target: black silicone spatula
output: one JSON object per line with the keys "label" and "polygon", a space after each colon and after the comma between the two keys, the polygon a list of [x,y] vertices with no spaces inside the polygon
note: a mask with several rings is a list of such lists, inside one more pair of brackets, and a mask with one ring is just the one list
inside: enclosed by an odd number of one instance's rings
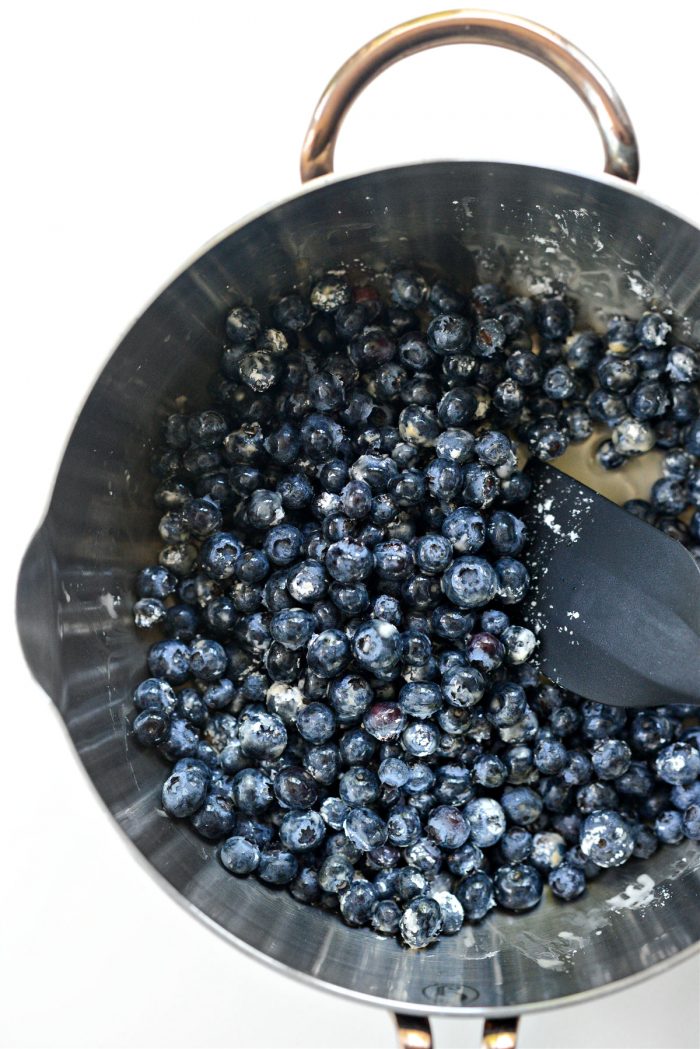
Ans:
{"label": "black silicone spatula", "polygon": [[525,556],[533,581],[523,606],[524,620],[540,639],[535,655],[544,674],[559,684],[587,698],[612,705],[636,707],[682,703],[700,704],[700,569],[682,545],[555,468],[533,461],[526,467],[534,489],[523,514],[530,535]]}

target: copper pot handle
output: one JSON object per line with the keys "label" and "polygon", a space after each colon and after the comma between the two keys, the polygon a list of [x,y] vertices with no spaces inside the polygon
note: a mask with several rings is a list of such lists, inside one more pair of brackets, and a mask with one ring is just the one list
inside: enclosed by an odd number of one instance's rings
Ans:
{"label": "copper pot handle", "polygon": [[547,28],[514,15],[468,9],[434,13],[401,24],[376,37],[350,57],[330,81],[316,106],[302,149],[300,168],[302,183],[332,173],[335,143],[343,120],[354,101],[369,83],[396,62],[418,52],[447,44],[460,43],[488,44],[519,52],[540,62],[558,74],[578,95],[591,113],[603,142],[606,172],[632,182],[636,181],[640,166],[635,132],[625,108],[614,87],[592,61],[570,42]]}
{"label": "copper pot handle", "polygon": [[[428,1017],[394,1014],[397,1031],[399,1049],[434,1049],[434,1045],[430,1023]],[[484,1024],[482,1040],[482,1049],[517,1049],[518,1017],[507,1017],[494,1020],[487,1019]]]}

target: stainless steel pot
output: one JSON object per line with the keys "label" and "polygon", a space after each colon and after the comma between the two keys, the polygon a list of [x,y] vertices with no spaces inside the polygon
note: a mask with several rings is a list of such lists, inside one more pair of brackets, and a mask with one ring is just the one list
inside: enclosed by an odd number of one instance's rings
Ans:
{"label": "stainless steel pot", "polygon": [[[222,341],[222,316],[233,303],[265,300],[340,262],[371,267],[410,261],[468,282],[503,267],[527,291],[544,278],[563,278],[582,300],[606,310],[640,310],[641,301],[670,307],[692,327],[700,316],[700,231],[679,216],[642,196],[630,185],[637,173],[637,148],[628,116],[611,86],[586,56],[550,31],[516,18],[481,12],[458,11],[434,15],[398,27],[367,45],[342,68],[321,99],[304,145],[301,177],[313,185],[218,237],[157,296],[117,347],[85,403],[66,448],[47,513],[24,558],[17,596],[18,629],[31,671],[56,704],[87,773],[113,816],[154,874],[190,910],[231,942],[285,975],[397,1011],[403,1044],[431,1045],[425,1012],[488,1016],[485,1045],[514,1046],[517,1014],[568,1003],[630,984],[686,957],[700,942],[700,844],[663,849],[650,860],[605,873],[577,904],[563,906],[548,896],[536,910],[518,917],[500,913],[425,952],[409,952],[368,930],[351,930],[326,912],[305,907],[253,880],[235,881],[214,861],[214,849],[184,825],[162,818],[158,803],[164,769],[153,754],[135,747],[129,732],[132,687],[143,676],[146,646],[135,637],[130,618],[134,567],[154,559],[154,522],[148,461],[163,415],[183,391],[204,396],[204,378],[216,365]],[[559,73],[586,102],[602,135],[609,178],[596,178],[517,164],[452,161],[423,163],[341,178],[315,178],[330,172],[337,128],[353,99],[372,77],[405,54],[452,41],[490,43],[527,53]]]}

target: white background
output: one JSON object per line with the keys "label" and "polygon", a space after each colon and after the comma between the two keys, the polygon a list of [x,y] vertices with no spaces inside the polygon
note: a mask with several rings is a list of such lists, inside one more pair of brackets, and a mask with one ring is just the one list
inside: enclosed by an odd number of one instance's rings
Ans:
{"label": "white background", "polygon": [[[87,388],[120,334],[157,287],[211,235],[248,212],[296,189],[299,146],[318,94],[338,65],[365,40],[395,23],[426,12],[421,2],[271,2],[76,2],[7,4],[0,28],[2,271],[2,426],[4,587],[2,608],[4,712],[0,794],[3,814],[0,1042],[5,1046],[108,1047],[380,1047],[394,1044],[388,1014],[317,993],[280,978],[237,953],[182,912],[139,868],[87,786],[47,698],[29,678],[14,637],[12,589],[22,550],[39,522],[65,437]],[[339,171],[436,156],[511,158],[595,172],[601,169],[601,148],[584,108],[551,73],[515,55],[481,49],[450,48],[413,58],[371,86],[346,122],[337,156]],[[606,70],[626,102],[640,137],[643,190],[700,222],[697,139],[699,14],[678,0],[657,4],[588,1],[584,4],[510,0],[509,8],[568,35]],[[700,1044],[700,967],[694,960],[643,986],[587,1005],[523,1020],[522,1047],[694,1048]],[[440,1047],[477,1045],[477,1024],[447,1021],[436,1024]]]}

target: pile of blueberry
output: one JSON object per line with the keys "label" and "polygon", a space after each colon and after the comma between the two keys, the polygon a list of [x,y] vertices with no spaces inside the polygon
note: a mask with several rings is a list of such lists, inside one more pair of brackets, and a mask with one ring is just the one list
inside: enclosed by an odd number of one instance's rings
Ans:
{"label": "pile of blueberry", "polygon": [[543,680],[535,667],[536,637],[517,620],[529,584],[525,528],[516,511],[531,489],[515,455],[519,442],[541,459],[555,458],[602,423],[609,429],[596,454],[610,470],[653,448],[664,451],[663,474],[645,500],[627,506],[693,549],[700,536],[700,474],[699,355],[673,339],[666,316],[648,311],[637,322],[615,315],[604,333],[574,332],[574,306],[562,288],[536,299],[510,296],[502,286],[478,285],[467,295],[408,271],[374,284],[354,287],[342,273],[328,273],[304,297],[293,292],[271,306],[268,327],[254,307],[238,306],[225,319],[226,341],[207,410],[169,415],[155,465],[162,551],[138,576],[137,627],[164,631],[147,654],[150,676],[136,687],[134,734],[174,766],[163,785],[162,808],[220,846],[220,863],[236,876],[255,874],[269,886],[287,886],[296,900],[339,912],[346,923],[400,936],[409,947],[423,947],[499,906],[517,912],[536,906],[547,882],[554,896],[572,901],[602,869],[652,855],[659,844],[700,838],[700,730],[690,708],[676,706],[636,713],[584,701]]}

